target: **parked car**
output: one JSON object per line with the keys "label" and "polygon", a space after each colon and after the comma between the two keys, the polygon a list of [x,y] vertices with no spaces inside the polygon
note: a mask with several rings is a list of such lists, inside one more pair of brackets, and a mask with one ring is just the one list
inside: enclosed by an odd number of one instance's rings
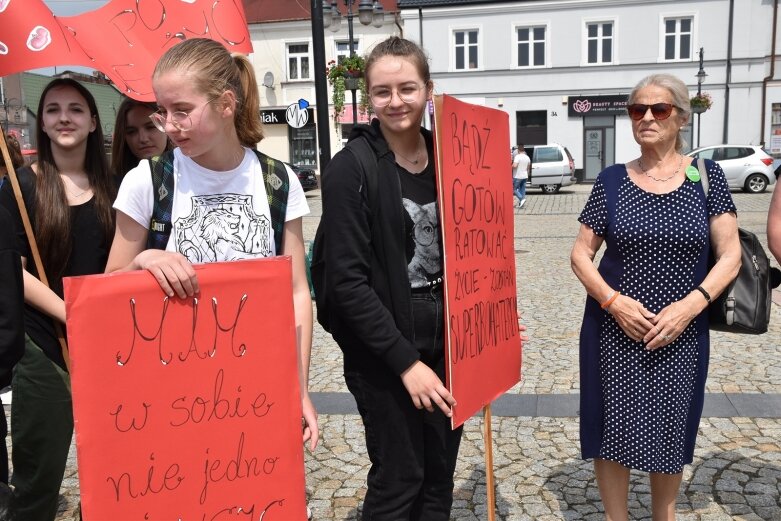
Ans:
{"label": "parked car", "polygon": [[293,165],[288,164],[296,174],[305,192],[319,188],[315,170],[308,166]]}
{"label": "parked car", "polygon": [[750,193],[763,193],[769,185],[776,183],[776,177],[772,167],[773,159],[761,147],[752,145],[737,145],[725,144],[698,148],[686,154],[691,157],[709,159],[717,162],[723,169],[730,188],[739,188]]}
{"label": "parked car", "polygon": [[552,194],[558,192],[562,186],[568,186],[576,182],[574,161],[568,149],[562,145],[553,143],[544,145],[524,145],[525,150],[531,159],[531,173],[527,187],[532,188],[540,188],[545,194]]}

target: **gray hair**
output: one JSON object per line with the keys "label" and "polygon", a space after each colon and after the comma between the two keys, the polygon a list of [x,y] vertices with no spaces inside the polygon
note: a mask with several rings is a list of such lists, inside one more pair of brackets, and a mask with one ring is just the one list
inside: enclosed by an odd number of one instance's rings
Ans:
{"label": "gray hair", "polygon": [[[679,117],[682,123],[688,122],[691,115],[691,109],[689,93],[688,89],[684,82],[674,75],[662,73],[650,75],[644,78],[634,87],[629,96],[628,100],[628,104],[634,103],[637,95],[640,90],[649,86],[657,86],[663,88],[669,92],[672,98],[672,104],[678,109]],[[680,129],[676,138],[676,150],[679,151],[684,147],[685,141],[681,135]]]}

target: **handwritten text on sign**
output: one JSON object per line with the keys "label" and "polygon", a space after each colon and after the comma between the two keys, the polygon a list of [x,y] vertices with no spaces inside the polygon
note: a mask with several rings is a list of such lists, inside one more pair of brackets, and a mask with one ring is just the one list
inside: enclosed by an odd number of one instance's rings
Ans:
{"label": "handwritten text on sign", "polygon": [[148,272],[66,279],[66,297],[72,365],[72,382],[83,510],[87,519],[211,520],[240,519],[272,521],[305,518],[301,412],[298,386],[290,263],[288,258],[196,266],[201,290],[200,297],[184,300],[166,298]]}
{"label": "handwritten text on sign", "polygon": [[437,98],[435,113],[437,146],[439,151],[438,178],[445,256],[446,292],[446,309],[448,333],[448,385],[458,404],[454,412],[453,425],[457,426],[516,383],[520,376],[521,353],[517,319],[512,189],[509,155],[509,126],[507,114],[501,111],[464,103],[448,96]]}

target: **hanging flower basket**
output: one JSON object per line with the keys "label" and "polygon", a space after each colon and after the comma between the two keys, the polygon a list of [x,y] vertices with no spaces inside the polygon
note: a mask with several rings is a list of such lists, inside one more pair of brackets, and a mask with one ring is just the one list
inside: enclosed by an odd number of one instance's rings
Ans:
{"label": "hanging flower basket", "polygon": [[371,109],[364,79],[365,59],[359,55],[354,56],[344,58],[341,63],[337,63],[334,59],[330,61],[326,70],[326,75],[329,83],[332,87],[332,101],[334,108],[334,118],[337,123],[344,108],[345,100],[345,91],[350,90],[360,91],[359,112],[367,114],[371,114]]}
{"label": "hanging flower basket", "polygon": [[701,92],[700,94],[696,95],[690,99],[690,103],[692,112],[698,114],[702,113],[706,111],[711,108],[713,102],[712,98],[709,93],[705,92]]}

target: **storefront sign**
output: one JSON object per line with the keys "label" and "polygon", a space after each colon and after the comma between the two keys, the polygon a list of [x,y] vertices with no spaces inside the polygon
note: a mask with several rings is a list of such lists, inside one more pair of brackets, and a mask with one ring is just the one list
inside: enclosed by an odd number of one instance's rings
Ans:
{"label": "storefront sign", "polygon": [[579,117],[595,115],[626,115],[627,95],[608,95],[604,96],[568,96],[568,117]]}
{"label": "storefront sign", "polygon": [[[267,109],[261,111],[261,118],[264,124],[269,125],[289,125],[286,118],[287,108],[283,109]],[[303,126],[315,126],[315,119],[314,110],[311,108],[306,108],[306,110],[308,117],[307,123]]]}

